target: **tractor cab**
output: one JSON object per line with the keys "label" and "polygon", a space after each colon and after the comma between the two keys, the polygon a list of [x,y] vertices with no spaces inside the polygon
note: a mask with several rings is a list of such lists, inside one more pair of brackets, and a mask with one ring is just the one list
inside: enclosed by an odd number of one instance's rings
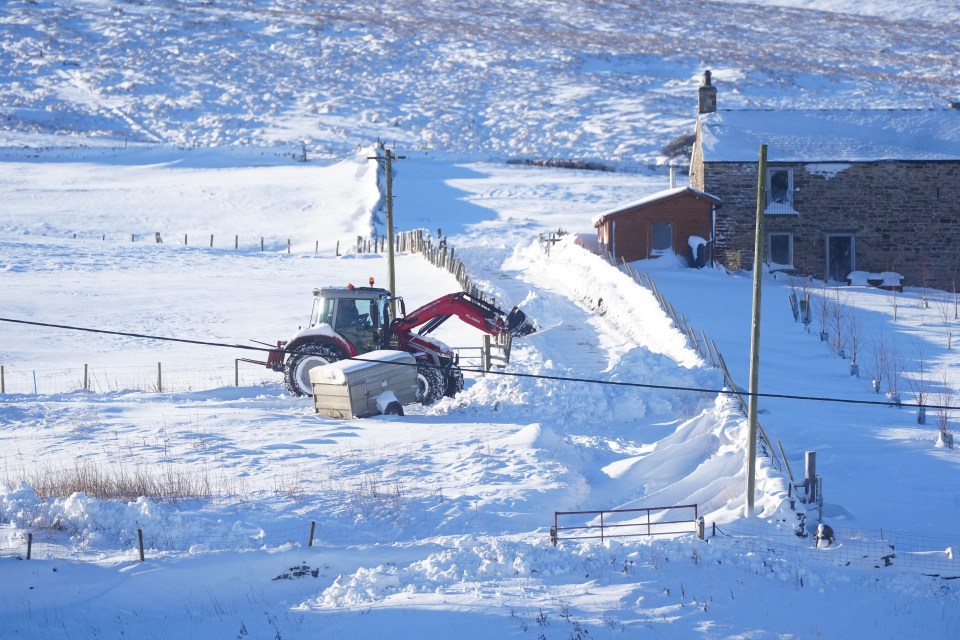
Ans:
{"label": "tractor cab", "polygon": [[382,348],[389,330],[391,320],[389,306],[390,292],[384,289],[372,287],[350,287],[328,287],[314,290],[314,301],[309,326],[314,327],[328,325],[345,340],[354,346],[358,355]]}

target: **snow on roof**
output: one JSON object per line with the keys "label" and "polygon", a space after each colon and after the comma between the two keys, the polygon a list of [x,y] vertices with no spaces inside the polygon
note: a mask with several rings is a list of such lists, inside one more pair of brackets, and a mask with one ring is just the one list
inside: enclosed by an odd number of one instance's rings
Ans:
{"label": "snow on roof", "polygon": [[593,224],[595,227],[608,217],[621,213],[629,209],[633,209],[656,201],[665,199],[688,191],[700,196],[714,200],[719,203],[722,199],[713,195],[699,190],[689,186],[683,186],[664,190],[645,196],[640,199],[603,212],[594,217]]}
{"label": "snow on roof", "polygon": [[767,144],[768,162],[845,162],[891,160],[960,160],[960,109],[932,110],[879,109],[875,110],[760,110],[756,109],[724,110],[699,116],[704,162],[743,161],[757,161],[761,144]]}

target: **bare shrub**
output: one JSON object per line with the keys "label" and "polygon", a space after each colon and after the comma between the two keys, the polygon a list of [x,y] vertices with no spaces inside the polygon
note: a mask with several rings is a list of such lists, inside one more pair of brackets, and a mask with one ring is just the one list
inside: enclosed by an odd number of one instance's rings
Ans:
{"label": "bare shrub", "polygon": [[896,399],[899,395],[899,384],[903,376],[904,368],[904,362],[895,342],[888,342],[886,345],[886,356],[883,358],[887,368],[884,378],[886,382],[886,392],[889,397]]}
{"label": "bare shrub", "polygon": [[40,498],[65,498],[78,492],[98,499],[109,500],[117,499],[132,500],[142,497],[156,500],[173,501],[210,497],[213,493],[207,473],[195,469],[168,465],[161,467],[138,465],[132,468],[122,465],[105,466],[89,461],[79,461],[71,468],[40,467],[30,472],[21,471],[18,478],[14,478],[8,470],[6,482],[13,486],[25,481]]}
{"label": "bare shrub", "polygon": [[693,146],[695,139],[695,135],[691,133],[689,134],[682,134],[675,137],[666,144],[661,151],[661,154],[668,158],[680,158],[689,160],[691,155]]}
{"label": "bare shrub", "polygon": [[941,441],[945,435],[949,433],[949,424],[953,410],[954,394],[948,380],[946,367],[941,367],[941,378],[939,388],[935,395],[936,408],[935,413]]}
{"label": "bare shrub", "polygon": [[830,326],[833,332],[833,346],[841,357],[844,357],[847,335],[845,328],[845,322],[847,314],[847,308],[844,300],[841,296],[839,286],[835,290],[835,299],[829,309],[829,320]]}
{"label": "bare shrub", "polygon": [[869,346],[867,356],[864,362],[864,372],[871,380],[875,393],[879,393],[881,386],[883,380],[888,371],[888,365],[887,361],[889,354],[887,344],[882,329],[881,330],[879,336],[873,339]]}
{"label": "bare shrub", "polygon": [[952,306],[952,302],[949,297],[938,296],[933,299],[935,308],[940,319],[946,331],[947,341],[947,348],[952,350],[952,333],[951,316],[953,311]]}
{"label": "bare shrub", "polygon": [[814,314],[818,321],[819,331],[822,337],[827,331],[831,315],[830,302],[827,293],[825,283],[822,290],[818,296],[814,297],[812,302]]}
{"label": "bare shrub", "polygon": [[862,323],[860,313],[855,309],[851,309],[848,314],[847,329],[847,333],[850,351],[851,364],[857,365],[860,352],[863,346]]}
{"label": "bare shrub", "polygon": [[917,370],[913,375],[905,376],[905,380],[918,406],[917,419],[918,424],[926,424],[926,410],[924,406],[927,400],[929,393],[929,381],[927,377],[925,359],[922,342],[917,341],[915,345],[915,349],[917,353]]}

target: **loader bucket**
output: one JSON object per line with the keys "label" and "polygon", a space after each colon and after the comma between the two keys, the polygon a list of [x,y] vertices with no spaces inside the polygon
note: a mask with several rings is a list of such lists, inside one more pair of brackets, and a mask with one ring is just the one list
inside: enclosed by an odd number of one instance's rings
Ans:
{"label": "loader bucket", "polygon": [[513,337],[522,337],[534,333],[537,329],[534,322],[528,319],[525,313],[521,311],[518,307],[514,307],[508,315],[507,318],[508,333]]}

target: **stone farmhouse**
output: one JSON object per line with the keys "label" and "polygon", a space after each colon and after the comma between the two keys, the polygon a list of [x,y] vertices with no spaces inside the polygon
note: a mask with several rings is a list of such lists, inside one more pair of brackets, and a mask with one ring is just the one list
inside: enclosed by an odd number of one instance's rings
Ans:
{"label": "stone farmhouse", "polygon": [[758,164],[761,143],[767,145],[764,215],[765,259],[771,270],[784,270],[840,283],[849,282],[866,272],[872,281],[880,272],[902,273],[904,285],[953,289],[960,281],[960,105],[953,103],[942,109],[717,110],[717,92],[708,70],[699,89],[698,116],[690,169],[690,187],[720,199],[711,236],[713,260],[731,269],[752,269],[757,206]]}

